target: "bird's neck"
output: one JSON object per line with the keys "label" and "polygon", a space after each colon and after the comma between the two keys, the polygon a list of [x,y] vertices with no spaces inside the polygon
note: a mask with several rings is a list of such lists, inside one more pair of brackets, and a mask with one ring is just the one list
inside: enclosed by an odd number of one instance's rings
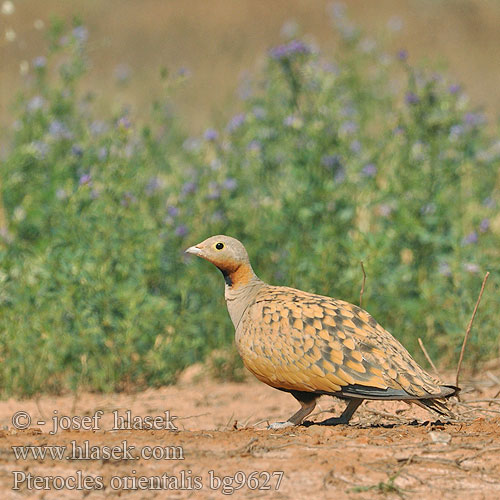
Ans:
{"label": "bird's neck", "polygon": [[227,286],[235,290],[236,290],[249,284],[256,279],[258,279],[249,263],[246,263],[241,265],[235,269],[231,270],[221,270],[225,280]]}
{"label": "bird's neck", "polygon": [[250,264],[243,264],[235,270],[231,272],[223,272],[226,283],[225,290],[225,298],[229,314],[235,327],[237,327],[247,307],[254,301],[259,289],[266,284],[256,276]]}

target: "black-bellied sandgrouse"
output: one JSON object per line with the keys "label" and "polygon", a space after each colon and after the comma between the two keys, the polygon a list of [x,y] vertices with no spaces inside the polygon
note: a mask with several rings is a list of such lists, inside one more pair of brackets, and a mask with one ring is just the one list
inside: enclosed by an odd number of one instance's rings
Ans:
{"label": "black-bellied sandgrouse", "polygon": [[271,286],[259,279],[252,269],[246,249],[237,239],[219,234],[185,250],[212,263],[222,272],[226,283],[225,296],[228,310],[236,331],[235,336],[237,348],[247,369],[263,382],[277,389],[291,393],[301,403],[301,408],[285,422],[276,422],[269,427],[275,429],[299,424],[314,410],[318,396],[331,395],[347,400],[347,407],[340,417],[327,419],[322,424],[347,424],[363,400],[403,400],[414,403],[443,415],[451,415],[444,399],[457,394],[458,388],[445,385],[424,371],[412,358],[406,349],[368,313],[359,307],[344,301],[281,286]]}

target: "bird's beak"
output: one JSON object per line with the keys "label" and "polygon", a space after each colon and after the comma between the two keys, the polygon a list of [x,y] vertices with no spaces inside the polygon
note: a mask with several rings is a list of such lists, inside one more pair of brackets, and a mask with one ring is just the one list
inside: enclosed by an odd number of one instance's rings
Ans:
{"label": "bird's beak", "polygon": [[193,254],[194,255],[201,256],[203,253],[201,249],[197,246],[191,246],[185,250],[185,253]]}

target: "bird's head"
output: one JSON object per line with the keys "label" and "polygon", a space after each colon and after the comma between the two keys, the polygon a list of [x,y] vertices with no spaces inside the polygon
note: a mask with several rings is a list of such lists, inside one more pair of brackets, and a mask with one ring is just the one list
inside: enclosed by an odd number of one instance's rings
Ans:
{"label": "bird's head", "polygon": [[214,264],[222,273],[228,285],[236,287],[246,284],[255,276],[251,267],[246,249],[241,242],[234,238],[223,235],[217,235],[209,238],[194,246],[189,247],[185,252],[202,258]]}

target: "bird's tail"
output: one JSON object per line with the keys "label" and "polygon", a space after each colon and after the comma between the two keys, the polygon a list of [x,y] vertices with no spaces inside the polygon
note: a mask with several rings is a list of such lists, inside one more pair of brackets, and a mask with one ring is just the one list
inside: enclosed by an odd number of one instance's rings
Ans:
{"label": "bird's tail", "polygon": [[452,386],[443,386],[444,394],[442,392],[442,398],[421,399],[411,401],[425,409],[434,411],[440,415],[452,418],[457,418],[450,409],[446,401],[447,398],[457,395],[460,390],[460,388]]}
{"label": "bird's tail", "polygon": [[450,417],[451,418],[455,418],[455,416],[447,404],[445,400],[433,399],[424,399],[420,400],[412,400],[411,402],[427,410],[431,410],[437,413],[442,416]]}

